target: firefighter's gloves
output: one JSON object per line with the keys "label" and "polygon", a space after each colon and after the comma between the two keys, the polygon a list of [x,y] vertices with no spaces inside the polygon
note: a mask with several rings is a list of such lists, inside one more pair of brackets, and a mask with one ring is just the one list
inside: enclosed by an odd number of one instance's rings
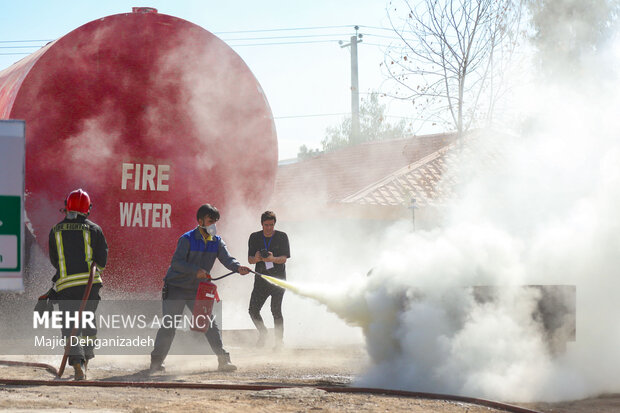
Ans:
{"label": "firefighter's gloves", "polygon": [[57,292],[52,288],[43,295],[39,297],[34,309],[42,317],[46,312],[50,312],[54,310],[54,304],[57,299]]}

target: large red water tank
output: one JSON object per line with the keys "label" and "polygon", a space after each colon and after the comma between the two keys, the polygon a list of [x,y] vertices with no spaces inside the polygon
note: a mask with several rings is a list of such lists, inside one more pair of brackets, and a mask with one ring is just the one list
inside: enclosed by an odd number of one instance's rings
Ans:
{"label": "large red water tank", "polygon": [[136,9],[131,13],[113,15],[85,24],[0,73],[0,119],[26,119],[26,212],[39,243],[45,249],[50,228],[63,217],[58,211],[70,190],[83,187],[93,199],[92,219],[102,226],[110,245],[110,255],[105,277],[107,285],[117,289],[159,289],[179,235],[196,224],[195,212],[200,204],[210,202],[224,212],[236,205],[255,206],[260,211],[272,193],[277,165],[277,141],[272,114],[260,85],[242,59],[220,39],[202,28],[185,20],[143,9]]}

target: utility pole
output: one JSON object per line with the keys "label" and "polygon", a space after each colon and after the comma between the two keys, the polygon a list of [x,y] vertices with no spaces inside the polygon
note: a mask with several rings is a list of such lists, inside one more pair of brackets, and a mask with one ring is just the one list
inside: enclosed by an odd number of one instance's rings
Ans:
{"label": "utility pole", "polygon": [[351,107],[352,123],[350,140],[352,144],[357,144],[360,140],[359,100],[358,68],[358,61],[357,44],[363,41],[362,40],[363,34],[358,34],[359,26],[355,25],[354,28],[356,32],[355,35],[350,37],[350,42],[344,45],[342,41],[339,41],[341,48],[351,46]]}
{"label": "utility pole", "polygon": [[418,209],[416,202],[416,200],[413,196],[410,200],[410,206],[407,208],[412,210],[412,228],[414,232],[415,230],[415,210]]}

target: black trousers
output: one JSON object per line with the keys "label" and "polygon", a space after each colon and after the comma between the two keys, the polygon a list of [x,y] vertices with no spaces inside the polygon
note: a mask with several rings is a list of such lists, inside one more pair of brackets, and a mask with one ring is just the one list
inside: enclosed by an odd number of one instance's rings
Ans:
{"label": "black trousers", "polygon": [[263,337],[267,332],[264,322],[260,314],[260,312],[268,297],[271,297],[271,310],[274,320],[274,328],[276,340],[282,341],[283,337],[283,318],[281,306],[285,290],[282,288],[266,282],[264,283],[255,283],[254,288],[251,294],[249,309],[249,313],[253,322]]}
{"label": "black trousers", "polygon": [[[172,317],[181,315],[187,306],[191,313],[193,310],[196,291],[193,292],[193,297],[190,299],[186,290],[169,285],[164,287],[167,291],[166,295],[162,302],[162,313],[163,317],[169,316]],[[156,337],[153,351],[151,353],[151,358],[152,362],[163,362],[169,351],[176,333],[176,328],[173,325],[169,326],[162,326],[158,331]],[[215,320],[210,325],[209,329],[205,332],[205,336],[214,353],[219,356],[227,353],[223,348],[222,340],[221,340],[219,328]]]}
{"label": "black trousers", "polygon": [[[73,324],[67,327],[63,321],[62,335],[70,346],[68,361],[69,365],[73,365],[94,358],[94,342],[97,332],[96,318],[93,320],[94,328],[89,323],[82,325],[81,320],[78,320],[77,329],[71,338]],[[57,300],[59,306],[59,310],[64,314],[68,313],[75,318],[79,310],[86,287],[85,285],[67,288],[59,292]],[[89,296],[83,311],[95,313],[100,300],[99,291],[102,285],[98,283],[92,285]],[[81,345],[82,341],[78,339],[90,339],[85,341],[86,345]]]}

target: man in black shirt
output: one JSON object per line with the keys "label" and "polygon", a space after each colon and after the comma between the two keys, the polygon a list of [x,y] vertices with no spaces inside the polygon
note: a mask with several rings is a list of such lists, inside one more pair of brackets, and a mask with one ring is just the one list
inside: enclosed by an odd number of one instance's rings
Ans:
{"label": "man in black shirt", "polygon": [[[289,241],[286,233],[275,230],[276,216],[273,211],[265,211],[261,216],[262,231],[255,232],[250,235],[248,243],[248,260],[250,264],[256,264],[256,272],[268,275],[285,280],[286,278],[285,264],[290,255]],[[284,289],[270,283],[258,275],[255,275],[255,281],[249,304],[249,313],[259,333],[259,338],[257,346],[262,347],[265,343],[267,335],[267,330],[260,314],[262,308],[268,297],[271,297],[271,311],[274,318],[275,348],[281,347],[283,340],[283,318],[281,308],[284,293]]]}

